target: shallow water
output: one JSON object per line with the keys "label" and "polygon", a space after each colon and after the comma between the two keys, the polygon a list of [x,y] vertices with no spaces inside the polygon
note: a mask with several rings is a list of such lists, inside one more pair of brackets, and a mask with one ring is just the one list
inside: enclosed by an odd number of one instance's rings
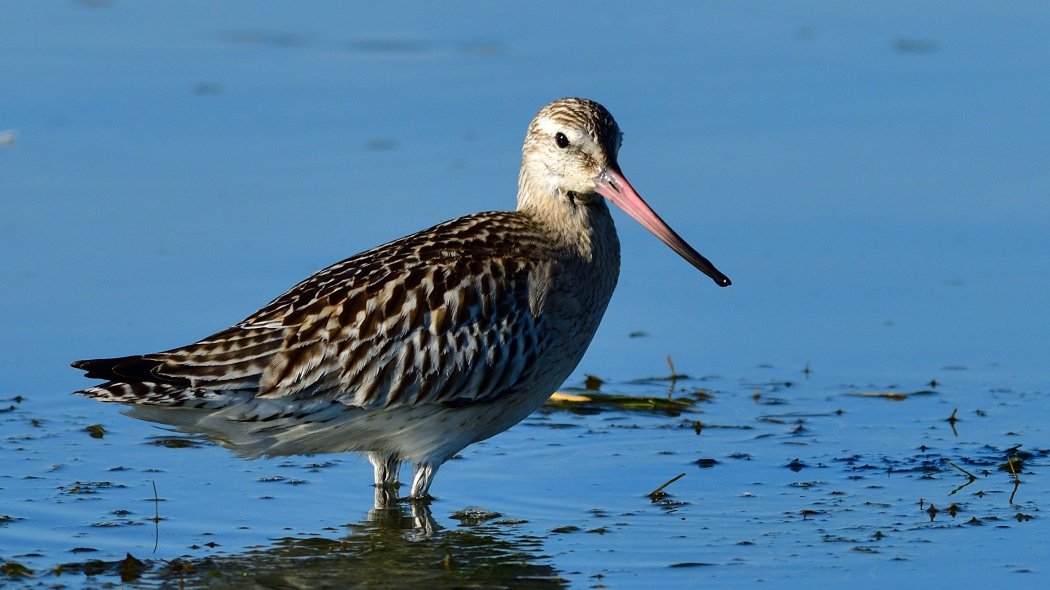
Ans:
{"label": "shallow water", "polygon": [[[118,561],[128,553],[149,564],[142,580],[175,580],[169,561],[175,557],[194,568],[182,575],[198,584],[278,576],[372,584],[396,574],[403,585],[456,586],[464,576],[479,583],[630,587],[655,579],[682,584],[698,578],[730,586],[761,581],[784,587],[846,581],[872,587],[894,579],[990,584],[1018,571],[1040,575],[1049,556],[1039,540],[1046,531],[1041,509],[1048,495],[1046,429],[1040,416],[1049,408],[1045,392],[975,385],[851,385],[767,368],[758,380],[679,378],[673,394],[686,411],[626,410],[582,404],[546,408],[507,434],[469,448],[442,469],[430,515],[373,512],[369,470],[362,461],[332,456],[246,463],[213,446],[171,436],[129,419],[117,420],[103,408],[85,415],[50,411],[27,399],[4,415],[4,456],[17,475],[4,478],[0,497],[11,520],[3,526],[4,557],[38,571],[40,582],[97,583],[120,572],[89,560]],[[607,391],[664,397],[670,381],[602,385]],[[107,421],[102,439],[84,430],[98,420]],[[654,498],[648,494],[679,473],[686,474]],[[85,565],[103,573],[85,579],[79,572]],[[65,563],[60,580],[46,571]]]}
{"label": "shallow water", "polygon": [[[0,3],[7,29],[0,39],[0,368],[0,585],[96,587],[126,579],[130,585],[302,585],[544,587],[750,586],[1046,583],[1047,432],[1050,332],[1048,121],[1049,11],[1042,5],[883,4],[868,9],[816,3],[739,3],[694,9],[551,5],[517,8],[461,5],[440,14],[410,3],[376,13],[323,5],[87,2]],[[603,378],[603,393],[693,400],[680,411],[590,404],[550,407],[441,468],[429,513],[372,512],[371,467],[353,456],[319,456],[247,463],[208,443],[181,438],[118,414],[120,409],[67,395],[85,383],[68,361],[171,348],[236,322],[308,273],[365,248],[467,212],[512,206],[521,138],[535,110],[561,95],[586,95],[608,106],[627,135],[620,159],[626,176],[664,217],[735,282],[719,290],[627,218],[618,215],[624,257],[619,288],[591,349],[567,387],[585,388],[585,373]],[[682,472],[661,499],[646,495]],[[667,354],[683,377],[668,381]]]}

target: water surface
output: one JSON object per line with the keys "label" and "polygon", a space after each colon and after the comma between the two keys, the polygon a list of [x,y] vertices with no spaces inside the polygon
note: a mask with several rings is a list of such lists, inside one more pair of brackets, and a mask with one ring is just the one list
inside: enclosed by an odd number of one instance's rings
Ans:
{"label": "water surface", "polygon": [[[119,580],[126,554],[129,583],[233,584],[295,579],[326,583],[572,587],[741,586],[1046,583],[1046,441],[1050,223],[1048,10],[1043,4],[889,3],[866,7],[819,3],[732,3],[690,9],[606,4],[454,5],[441,11],[411,3],[372,9],[320,3],[139,3],[115,2],[0,3],[6,26],[0,44],[0,409],[0,559],[29,568],[35,577],[3,577],[4,585],[94,587]],[[435,483],[429,535],[410,511],[372,513],[371,468],[353,456],[322,456],[253,463],[119,415],[119,409],[67,395],[86,383],[68,361],[170,349],[236,322],[308,274],[363,249],[468,212],[512,208],[521,141],[528,121],[546,102],[572,94],[605,103],[627,135],[620,158],[626,176],[663,217],[735,282],[719,290],[627,217],[617,214],[624,256],[620,285],[591,350],[566,387],[584,388],[586,374],[599,376],[605,393],[690,399],[682,411],[613,407],[550,408],[445,465]],[[646,494],[684,472],[655,503]],[[668,354],[683,377],[669,382]]]}

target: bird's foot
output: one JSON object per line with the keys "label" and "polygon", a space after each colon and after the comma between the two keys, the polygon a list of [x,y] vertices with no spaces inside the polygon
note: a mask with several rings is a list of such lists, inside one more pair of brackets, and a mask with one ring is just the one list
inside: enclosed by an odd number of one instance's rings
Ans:
{"label": "bird's foot", "polygon": [[437,499],[428,493],[421,496],[410,495],[403,498],[401,501],[411,503],[409,504],[416,505],[427,506]]}
{"label": "bird's foot", "polygon": [[419,506],[423,507],[428,506],[436,499],[428,493],[421,496],[414,495],[402,496],[398,496],[398,489],[401,485],[396,484],[389,485],[374,484],[375,492],[375,500],[374,505],[376,509],[391,508],[403,504],[407,504],[414,507]]}

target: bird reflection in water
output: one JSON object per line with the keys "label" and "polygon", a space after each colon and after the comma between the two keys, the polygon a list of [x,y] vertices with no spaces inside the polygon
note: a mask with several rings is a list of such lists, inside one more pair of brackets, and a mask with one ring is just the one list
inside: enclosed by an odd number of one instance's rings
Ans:
{"label": "bird reflection in water", "polygon": [[217,554],[173,559],[140,559],[130,556],[118,561],[91,560],[60,566],[64,582],[76,574],[84,574],[97,584],[120,583],[134,587],[177,584],[181,588],[275,588],[382,587],[437,590],[468,587],[489,587],[550,590],[568,588],[568,582],[544,559],[544,539],[521,529],[520,521],[462,519],[457,526],[441,527],[426,502],[396,502],[395,491],[378,487],[375,506],[360,523],[346,525],[347,533],[335,539],[303,534],[274,540],[267,548],[250,549],[238,554]]}

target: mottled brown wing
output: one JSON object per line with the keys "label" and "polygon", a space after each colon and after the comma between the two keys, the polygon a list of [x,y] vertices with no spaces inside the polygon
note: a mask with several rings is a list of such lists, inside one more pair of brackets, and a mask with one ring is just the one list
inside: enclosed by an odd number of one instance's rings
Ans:
{"label": "mottled brown wing", "polygon": [[188,381],[192,387],[211,389],[255,389],[259,397],[278,398],[328,397],[346,404],[369,408],[434,403],[461,405],[488,400],[523,386],[529,379],[535,360],[550,341],[542,322],[530,305],[531,281],[537,258],[528,239],[506,239],[523,221],[512,213],[489,213],[462,218],[366,252],[316,273],[236,326],[189,346],[143,357],[158,363],[151,372],[166,380]]}

